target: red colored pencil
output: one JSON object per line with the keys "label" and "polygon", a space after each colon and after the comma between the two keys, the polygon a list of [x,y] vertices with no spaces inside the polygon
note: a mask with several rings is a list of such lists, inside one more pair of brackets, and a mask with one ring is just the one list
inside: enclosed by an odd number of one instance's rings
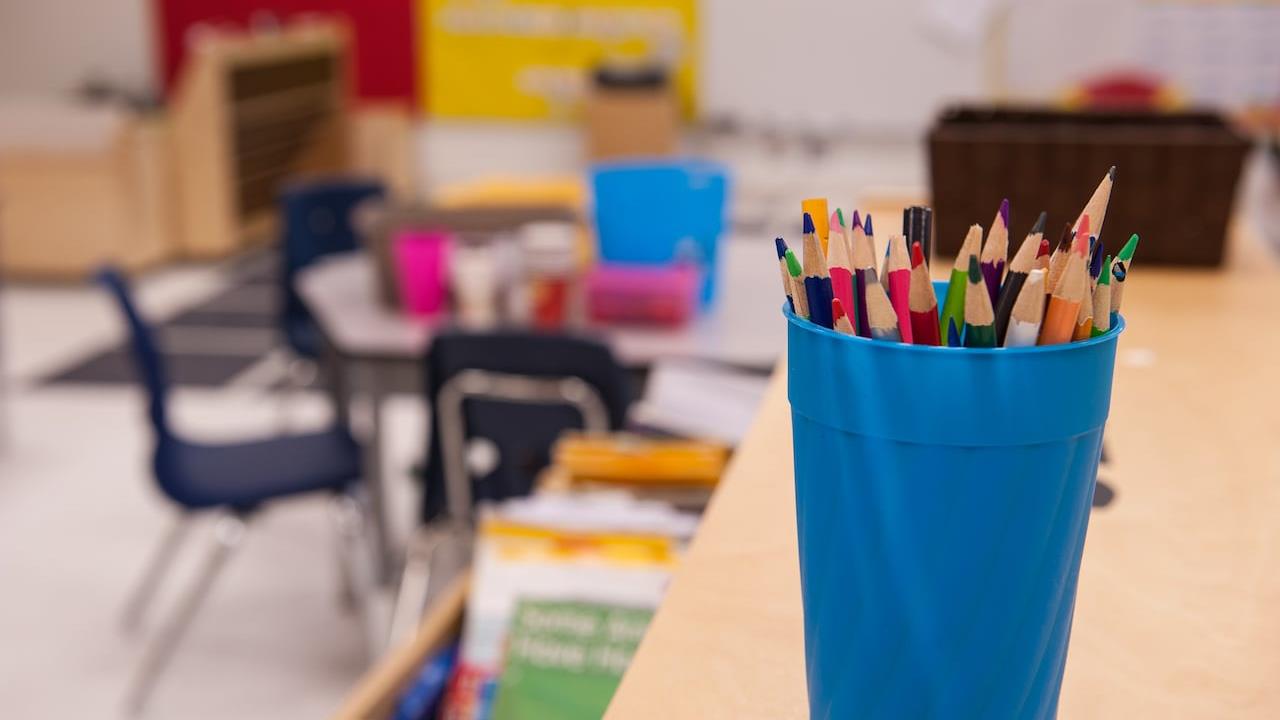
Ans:
{"label": "red colored pencil", "polygon": [[910,324],[914,344],[937,346],[941,344],[937,302],[928,267],[925,260],[921,244],[918,240],[912,244],[912,265],[909,298]]}

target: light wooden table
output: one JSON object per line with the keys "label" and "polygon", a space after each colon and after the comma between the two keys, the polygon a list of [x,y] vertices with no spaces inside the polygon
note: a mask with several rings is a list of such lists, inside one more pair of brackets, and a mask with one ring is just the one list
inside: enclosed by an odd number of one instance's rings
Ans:
{"label": "light wooden table", "polygon": [[[1142,267],[1140,250],[1124,299],[1129,328],[1120,343],[1107,441],[1110,457],[1100,476],[1117,491],[1113,504],[1094,511],[1088,531],[1060,711],[1062,718],[1280,718],[1280,350],[1280,268],[1249,232],[1237,231],[1224,272],[1160,270]],[[789,418],[783,366],[778,372],[752,431],[738,453],[607,715],[608,720],[786,719],[807,717]]]}

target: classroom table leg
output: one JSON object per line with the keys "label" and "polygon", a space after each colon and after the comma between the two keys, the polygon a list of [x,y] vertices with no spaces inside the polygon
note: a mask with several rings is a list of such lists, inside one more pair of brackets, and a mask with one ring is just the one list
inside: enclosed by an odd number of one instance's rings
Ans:
{"label": "classroom table leg", "polygon": [[381,372],[375,363],[365,364],[362,385],[368,400],[368,426],[362,456],[364,485],[367,494],[375,554],[375,577],[380,588],[391,584],[394,578],[394,553],[391,542],[387,514],[382,457],[382,424],[381,413],[385,394],[380,378]]}

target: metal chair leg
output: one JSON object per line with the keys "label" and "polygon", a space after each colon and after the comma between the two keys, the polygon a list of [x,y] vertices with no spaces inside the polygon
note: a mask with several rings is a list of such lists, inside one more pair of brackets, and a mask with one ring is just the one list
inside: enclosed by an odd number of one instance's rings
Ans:
{"label": "metal chair leg", "polygon": [[415,633],[424,610],[434,598],[435,593],[467,566],[471,553],[470,528],[468,524],[445,521],[420,528],[416,531],[406,555],[403,573],[394,606],[387,646],[393,647],[411,638]]}
{"label": "metal chair leg", "polygon": [[432,575],[432,567],[437,549],[448,539],[448,530],[437,526],[428,526],[417,529],[407,549],[401,579],[394,604],[388,638],[388,647],[394,647],[412,636],[417,626],[428,597]]}
{"label": "metal chair leg", "polygon": [[126,701],[126,711],[133,715],[139,714],[143,709],[160,675],[209,591],[220,570],[232,553],[242,542],[246,528],[245,520],[240,515],[228,514],[218,520],[214,533],[214,545],[199,576],[180,601],[172,616],[160,630],[147,649],[138,667]]}
{"label": "metal chair leg", "polygon": [[192,525],[192,516],[186,513],[180,513],[162,538],[144,572],[127,601],[121,617],[121,624],[124,631],[131,632],[137,629],[164,577],[169,569]]}
{"label": "metal chair leg", "polygon": [[364,515],[358,500],[346,494],[335,495],[331,502],[330,511],[336,533],[336,555],[338,574],[338,599],[340,607],[346,612],[353,612],[359,609],[360,597],[357,562],[357,555],[364,530]]}

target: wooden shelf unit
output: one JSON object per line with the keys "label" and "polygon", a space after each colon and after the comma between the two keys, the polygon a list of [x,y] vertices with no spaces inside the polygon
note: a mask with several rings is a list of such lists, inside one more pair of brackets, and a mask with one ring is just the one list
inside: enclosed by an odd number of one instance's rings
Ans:
{"label": "wooden shelf unit", "polygon": [[282,185],[295,178],[336,173],[348,168],[349,98],[348,36],[343,26],[329,23],[306,23],[267,34],[213,34],[197,39],[181,76],[171,109],[173,148],[179,193],[181,247],[184,255],[194,258],[220,258],[270,236],[274,232],[276,196]]}

